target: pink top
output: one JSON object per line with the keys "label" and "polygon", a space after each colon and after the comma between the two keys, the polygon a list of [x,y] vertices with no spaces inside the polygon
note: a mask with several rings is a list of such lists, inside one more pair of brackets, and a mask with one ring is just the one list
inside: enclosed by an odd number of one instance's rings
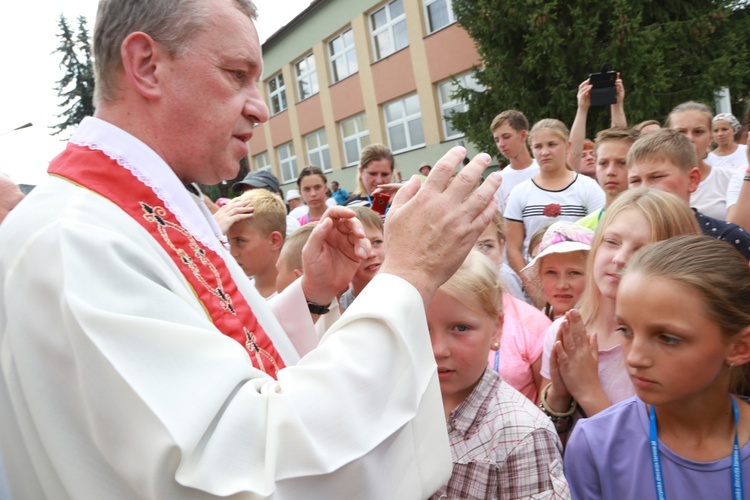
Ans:
{"label": "pink top", "polygon": [[[543,349],[543,334],[552,322],[541,311],[507,293],[503,293],[503,300],[504,322],[499,352],[498,372],[502,379],[536,404],[538,397],[531,366],[541,356]],[[496,351],[491,351],[488,359],[490,367],[494,369],[495,363]]]}
{"label": "pink top", "polygon": [[297,220],[300,224],[300,226],[303,226],[309,223],[318,221],[321,219],[310,219],[309,214],[305,214],[305,215],[298,217]]}
{"label": "pink top", "polygon": [[[598,371],[600,383],[603,390],[610,402],[617,403],[635,395],[635,391],[627,371],[622,351],[622,345],[618,344],[612,348],[598,351]],[[556,339],[560,324],[564,318],[564,316],[557,319],[548,329],[543,340],[543,355],[541,371],[542,378],[550,379],[549,368],[549,359]]]}

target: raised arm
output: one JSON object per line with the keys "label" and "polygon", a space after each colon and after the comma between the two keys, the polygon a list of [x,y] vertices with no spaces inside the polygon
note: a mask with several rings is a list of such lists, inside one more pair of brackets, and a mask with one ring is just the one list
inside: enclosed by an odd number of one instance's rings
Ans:
{"label": "raised arm", "polygon": [[590,94],[592,86],[588,79],[579,85],[577,95],[577,102],[578,104],[575,118],[570,130],[570,143],[567,160],[569,166],[578,172],[580,167],[581,159],[586,132],[587,113],[590,107]]}
{"label": "raised arm", "polygon": [[619,73],[619,71],[617,77],[615,84],[617,95],[617,103],[610,105],[611,117],[611,127],[620,127],[627,128],[627,121],[624,108],[625,92],[624,85]]}

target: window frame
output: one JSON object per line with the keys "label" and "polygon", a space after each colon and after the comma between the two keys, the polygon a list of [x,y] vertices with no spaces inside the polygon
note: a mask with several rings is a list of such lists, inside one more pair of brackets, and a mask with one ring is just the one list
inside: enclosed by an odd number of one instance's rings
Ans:
{"label": "window frame", "polygon": [[[344,154],[345,167],[358,165],[362,149],[370,144],[369,126],[364,130],[359,130],[359,119],[362,118],[366,126],[367,124],[366,115],[362,113],[352,116],[340,121],[339,124],[342,140],[342,146]],[[349,142],[353,141],[356,140],[358,151],[357,156],[352,162],[347,157],[347,151],[346,146],[348,141]],[[355,134],[348,136],[344,136],[344,127],[348,122],[353,122],[357,131]],[[363,145],[362,139],[367,137],[366,144]]]}
{"label": "window frame", "polygon": [[[253,154],[253,171],[264,171],[271,170],[270,158],[268,150],[266,150],[260,153]],[[261,157],[266,159],[262,166],[259,166]]]}
{"label": "window frame", "polygon": [[[453,0],[424,0],[423,4],[424,6],[424,10],[427,33],[429,35],[441,30],[457,22],[453,7]],[[442,2],[447,3],[449,21],[441,27],[433,28],[431,21],[429,7],[430,5]]]}
{"label": "window frame", "polygon": [[[283,75],[281,71],[280,71],[267,80],[267,88],[269,96],[269,109],[271,112],[272,116],[276,115],[288,109],[288,103]],[[278,98],[278,110],[275,109],[274,104],[274,99]],[[271,86],[272,82],[276,83],[276,89],[272,91]]]}
{"label": "window frame", "polygon": [[[294,63],[295,76],[298,96],[298,100],[302,101],[319,93],[319,85],[317,73],[317,67],[314,54],[310,52]],[[305,83],[310,86],[311,91],[309,95],[303,97],[303,84]],[[299,63],[305,63],[305,71],[300,71]]]}
{"label": "window frame", "polygon": [[[406,28],[406,17],[403,2],[405,0],[391,0],[381,7],[369,14],[369,23],[373,52],[373,60],[376,62],[385,58],[409,46],[408,32]],[[406,36],[405,45],[397,47],[394,27],[402,22],[404,26],[404,32]],[[386,53],[383,53],[378,41],[378,36],[387,32],[391,50]],[[381,27],[375,28],[374,23],[375,16],[381,12],[385,12],[386,18],[385,24]],[[398,2],[401,3],[402,13],[395,18],[391,18],[391,5]]]}
{"label": "window frame", "polygon": [[[327,41],[329,61],[329,65],[331,73],[331,79],[334,84],[341,81],[358,72],[358,63],[356,55],[356,45],[352,28],[350,27],[343,30]],[[338,75],[335,62],[340,59],[344,59],[348,73],[343,76]],[[334,54],[333,49],[334,41],[341,38],[343,47],[340,53]],[[352,43],[346,46],[345,41],[347,33],[351,33],[351,39]],[[352,61],[355,67],[351,69],[349,62]],[[348,58],[350,53],[354,55],[353,59]]]}
{"label": "window frame", "polygon": [[[308,164],[312,165],[316,165],[322,168],[324,172],[332,172],[332,164],[330,156],[330,150],[327,138],[326,128],[322,128],[304,136],[307,152]],[[315,138],[317,143],[316,147],[311,148],[309,142],[311,138]],[[318,155],[321,161],[313,161],[313,155]],[[324,142],[322,144],[320,139],[322,133],[323,135]],[[327,156],[327,162],[323,159]]]}
{"label": "window frame", "polygon": [[[293,141],[290,141],[277,147],[277,155],[279,162],[279,168],[281,176],[281,180],[282,184],[293,182],[298,178],[299,172],[296,153],[295,153]],[[286,166],[292,166],[294,171],[292,178],[287,178],[285,170]],[[282,158],[282,151],[285,151],[289,156],[285,158]]]}
{"label": "window frame", "polygon": [[[484,87],[477,82],[474,76],[475,72],[467,72],[452,77],[437,83],[437,91],[442,123],[443,140],[445,141],[457,139],[465,137],[465,134],[459,132],[452,135],[448,135],[448,123],[446,111],[449,110],[455,112],[463,112],[468,108],[465,102],[451,98],[449,102],[443,102],[443,95],[440,88],[444,85],[452,85],[453,79],[458,80],[460,86],[464,88],[471,88],[478,91],[483,91]],[[472,86],[467,84],[469,77],[474,83]]]}
{"label": "window frame", "polygon": [[[394,154],[397,154],[419,148],[426,145],[424,134],[424,124],[419,101],[419,97],[417,93],[411,93],[383,104],[383,118],[389,147]],[[406,146],[397,150],[392,141],[391,131],[402,125]],[[409,124],[418,119],[421,129],[422,143],[414,143],[411,134],[411,130]],[[388,107],[399,105],[401,109],[402,117],[388,122]],[[407,99],[415,98],[420,112],[411,114],[407,114]]]}

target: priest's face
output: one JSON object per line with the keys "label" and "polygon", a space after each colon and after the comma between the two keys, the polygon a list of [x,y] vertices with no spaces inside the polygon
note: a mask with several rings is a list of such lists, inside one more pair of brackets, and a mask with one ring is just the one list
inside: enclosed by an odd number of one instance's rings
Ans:
{"label": "priest's face", "polygon": [[232,0],[205,0],[209,10],[206,28],[196,34],[182,55],[168,56],[161,61],[160,120],[169,122],[163,135],[157,142],[157,150],[184,183],[195,182],[213,184],[235,177],[239,169],[239,161],[249,153],[247,143],[253,135],[253,125],[268,120],[268,111],[258,88],[262,73],[262,60],[259,39],[252,20],[237,8]]}

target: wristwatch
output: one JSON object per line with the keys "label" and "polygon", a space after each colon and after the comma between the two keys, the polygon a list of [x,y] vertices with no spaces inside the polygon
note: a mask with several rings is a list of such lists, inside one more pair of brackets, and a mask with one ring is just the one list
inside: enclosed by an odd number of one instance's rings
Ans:
{"label": "wristwatch", "polygon": [[330,307],[331,303],[327,305],[319,305],[309,301],[307,301],[308,308],[311,314],[322,315],[327,313],[330,311]]}

